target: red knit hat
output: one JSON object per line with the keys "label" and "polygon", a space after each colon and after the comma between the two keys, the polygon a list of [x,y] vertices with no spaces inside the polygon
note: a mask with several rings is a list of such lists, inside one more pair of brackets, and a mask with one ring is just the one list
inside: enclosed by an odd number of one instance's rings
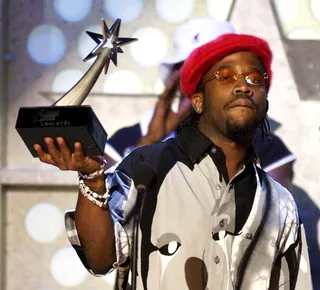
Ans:
{"label": "red knit hat", "polygon": [[210,68],[213,65],[225,57],[233,53],[244,51],[249,51],[254,53],[259,56],[265,68],[268,75],[267,90],[269,90],[272,78],[271,64],[272,58],[272,52],[267,42],[260,38],[251,35],[239,34],[225,34],[199,47],[192,52],[186,60],[181,70],[181,75],[180,86],[183,93],[189,98],[193,96],[200,81],[204,75]]}

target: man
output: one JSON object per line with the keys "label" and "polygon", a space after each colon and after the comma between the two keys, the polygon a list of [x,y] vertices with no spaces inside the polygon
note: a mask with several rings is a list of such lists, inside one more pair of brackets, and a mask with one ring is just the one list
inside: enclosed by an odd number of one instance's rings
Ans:
{"label": "man", "polygon": [[[227,33],[235,33],[235,29],[230,22],[222,21],[218,21],[211,18],[196,18],[188,21],[181,25],[176,31],[173,37],[173,42],[175,50],[174,56],[165,59],[160,63],[159,70],[160,76],[166,87],[164,91],[159,97],[155,109],[142,114],[140,122],[131,126],[123,128],[119,130],[109,138],[108,143],[105,148],[106,157],[110,166],[119,161],[133,149],[140,146],[147,145],[175,136],[179,125],[190,111],[191,106],[188,98],[181,93],[179,87],[180,76],[179,71],[184,61],[193,50],[201,45]],[[289,150],[281,139],[272,133],[268,131],[268,138],[261,139],[260,131],[257,131],[253,143],[262,168],[289,190],[292,188],[293,163],[296,159],[295,155]],[[179,98],[178,107],[175,111],[172,108],[172,103]]]}
{"label": "man", "polygon": [[[58,138],[59,149],[55,147],[52,139],[45,138],[49,154],[44,153],[39,145],[34,145],[41,161],[55,165],[64,170],[76,170],[80,172],[80,190],[76,210],[66,214],[66,222],[69,238],[85,266],[94,274],[105,274],[113,268],[120,270],[119,289],[125,289],[126,279],[130,265],[138,262],[137,289],[210,289],[244,289],[249,290],[272,289],[311,289],[310,270],[303,226],[300,222],[294,200],[287,190],[259,168],[251,143],[255,131],[259,126],[263,131],[268,105],[267,95],[272,79],[271,64],[272,54],[268,44],[262,39],[248,35],[226,34],[194,50],[187,59],[181,71],[181,89],[191,102],[193,111],[180,130],[177,137],[132,151],[123,161],[103,174],[103,164],[100,159],[83,156],[80,143],[75,143],[75,152],[71,153],[62,138]],[[137,197],[136,186],[144,183],[149,188],[142,207],[138,243],[137,260],[132,258],[133,243],[132,225]],[[148,164],[155,176],[156,180],[141,180],[141,164]]]}

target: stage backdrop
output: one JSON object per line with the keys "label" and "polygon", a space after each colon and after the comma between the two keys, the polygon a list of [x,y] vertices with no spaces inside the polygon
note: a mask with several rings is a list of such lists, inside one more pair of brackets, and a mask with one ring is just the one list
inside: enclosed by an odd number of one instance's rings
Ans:
{"label": "stage backdrop", "polygon": [[138,37],[139,42],[123,47],[124,54],[120,55],[117,68],[111,64],[107,76],[101,75],[91,94],[85,102],[93,107],[109,135],[119,128],[137,122],[144,111],[152,108],[163,87],[158,75],[158,64],[160,60],[173,54],[171,38],[176,28],[186,20],[197,17],[211,17],[224,20],[229,19],[240,33],[250,33],[264,38],[270,43],[275,55],[273,67],[274,77],[269,97],[270,103],[269,116],[278,123],[277,133],[297,157],[294,167],[294,195],[306,226],[313,272],[315,289],[320,289],[320,258],[319,251],[320,227],[319,216],[320,196],[319,192],[320,138],[319,126],[320,122],[320,5],[318,0],[256,0],[152,0],[48,0],[42,1],[24,0],[0,0],[1,9],[0,22],[0,139],[1,170],[0,175],[0,235],[0,289],[9,290],[23,289],[27,290],[112,289],[114,275],[103,278],[94,278],[85,271],[67,241],[63,219],[64,211],[75,206],[77,191],[77,177],[75,173],[60,172],[33,159],[15,130],[15,123],[19,106],[49,106],[75,84],[93,62],[83,63],[82,59],[91,51],[95,44],[86,34],[86,30],[101,33],[100,18],[104,18],[109,25],[117,18],[122,18],[121,36]]}

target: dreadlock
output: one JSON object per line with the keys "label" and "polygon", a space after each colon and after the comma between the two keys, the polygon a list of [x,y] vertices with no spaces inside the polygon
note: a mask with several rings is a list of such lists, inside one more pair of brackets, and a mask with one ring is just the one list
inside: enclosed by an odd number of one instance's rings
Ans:
{"label": "dreadlock", "polygon": [[198,114],[192,107],[192,110],[190,114],[180,123],[178,128],[177,131],[179,132],[182,128],[191,126],[195,126],[196,127],[200,118],[201,114]]}
{"label": "dreadlock", "polygon": [[266,136],[267,141],[270,142],[272,141],[272,138],[270,132],[270,126],[267,116],[262,120],[262,121],[258,127],[261,131],[261,135],[262,141],[264,141]]}
{"label": "dreadlock", "polygon": [[[194,126],[197,127],[198,122],[200,118],[201,114],[197,113],[194,109],[192,106],[190,114],[180,123],[177,129],[177,132],[179,132],[182,128],[190,126]],[[196,93],[203,92],[202,82],[200,81],[196,88],[195,94]]]}

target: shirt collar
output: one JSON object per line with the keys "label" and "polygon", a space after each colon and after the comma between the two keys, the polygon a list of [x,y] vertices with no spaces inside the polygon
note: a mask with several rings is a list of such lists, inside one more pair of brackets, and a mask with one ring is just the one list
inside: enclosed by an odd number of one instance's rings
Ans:
{"label": "shirt collar", "polygon": [[178,137],[181,141],[189,156],[192,162],[195,163],[208,149],[212,147],[213,144],[211,140],[204,135],[199,129],[194,126],[188,126],[181,129],[178,135]]}
{"label": "shirt collar", "polygon": [[[205,153],[214,146],[220,151],[222,152],[221,148],[216,145],[207,137],[195,126],[188,126],[181,129],[178,135],[192,162],[195,163]],[[257,157],[255,152],[252,146],[249,147],[248,153],[245,159],[245,165],[252,161],[256,163],[257,161]]]}

